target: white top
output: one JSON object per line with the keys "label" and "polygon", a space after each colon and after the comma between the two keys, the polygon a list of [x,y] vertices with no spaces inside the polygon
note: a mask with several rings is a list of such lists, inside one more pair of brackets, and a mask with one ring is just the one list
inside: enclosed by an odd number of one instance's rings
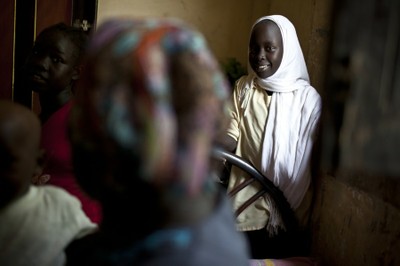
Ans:
{"label": "white top", "polygon": [[64,249],[73,240],[81,237],[96,230],[97,225],[91,222],[82,209],[79,200],[62,189],[49,185],[39,187],[31,186],[27,194],[0,210],[0,265],[5,266],[28,266],[65,265],[65,259]]}

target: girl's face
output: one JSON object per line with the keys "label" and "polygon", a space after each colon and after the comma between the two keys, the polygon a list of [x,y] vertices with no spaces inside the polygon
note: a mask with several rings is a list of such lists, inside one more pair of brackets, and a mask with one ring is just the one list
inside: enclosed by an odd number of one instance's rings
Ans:
{"label": "girl's face", "polygon": [[72,81],[77,79],[79,73],[77,70],[77,47],[72,41],[61,32],[53,31],[41,35],[36,41],[32,51],[27,61],[28,82],[32,90],[39,93],[53,93],[57,94],[69,87],[72,83]]}
{"label": "girl's face", "polygon": [[250,40],[249,47],[249,61],[252,68],[259,78],[267,78],[273,75],[278,69],[281,63],[283,54],[283,46],[282,37],[278,26],[273,22],[269,20],[265,20],[258,23],[253,29]]}

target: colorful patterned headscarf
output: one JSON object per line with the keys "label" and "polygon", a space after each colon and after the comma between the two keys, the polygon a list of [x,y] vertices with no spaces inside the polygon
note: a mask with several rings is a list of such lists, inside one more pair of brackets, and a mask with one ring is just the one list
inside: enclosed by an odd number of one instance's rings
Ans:
{"label": "colorful patterned headscarf", "polygon": [[[225,101],[228,97],[228,83],[201,34],[180,21],[173,19],[127,19],[113,19],[103,23],[92,36],[88,48],[83,72],[78,85],[75,104],[71,118],[71,139],[76,147],[74,151],[88,155],[84,162],[78,161],[78,167],[94,168],[114,186],[120,186],[121,192],[133,184],[131,180],[139,178],[154,187],[159,191],[168,191],[180,196],[192,196],[209,190],[211,183],[208,174],[210,149],[217,133],[225,127]],[[88,183],[94,182],[97,177],[88,177],[86,187],[95,194],[99,192]]]}

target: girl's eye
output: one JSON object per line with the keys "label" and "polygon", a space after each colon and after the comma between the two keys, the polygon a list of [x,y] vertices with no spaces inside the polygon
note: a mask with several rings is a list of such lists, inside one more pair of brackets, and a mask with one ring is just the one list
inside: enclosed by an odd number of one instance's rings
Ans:
{"label": "girl's eye", "polygon": [[254,48],[250,48],[249,53],[252,55],[256,54],[258,51],[258,49]]}
{"label": "girl's eye", "polygon": [[54,63],[58,63],[62,61],[63,60],[59,57],[52,56],[54,57],[51,57],[52,62]]}
{"label": "girl's eye", "polygon": [[32,54],[34,55],[38,55],[39,52],[37,48],[34,47],[32,50]]}

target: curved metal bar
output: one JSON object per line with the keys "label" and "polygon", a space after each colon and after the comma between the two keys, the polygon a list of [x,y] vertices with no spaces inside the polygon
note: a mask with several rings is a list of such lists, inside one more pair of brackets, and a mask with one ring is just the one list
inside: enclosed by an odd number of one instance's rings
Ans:
{"label": "curved metal bar", "polygon": [[265,177],[252,165],[248,162],[236,155],[232,153],[226,151],[218,147],[215,147],[212,151],[212,156],[215,158],[224,159],[228,162],[238,167],[243,170],[249,174],[257,180],[267,188],[268,192],[273,193],[279,193],[280,191],[269,179]]}
{"label": "curved metal bar", "polygon": [[214,147],[211,154],[213,158],[221,160],[225,160],[229,163],[241,169],[247,173],[253,178],[260,182],[265,190],[270,194],[272,198],[275,202],[281,214],[283,220],[285,224],[287,230],[297,230],[297,220],[295,216],[294,212],[291,208],[290,205],[280,189],[274,185],[272,181],[267,178],[262,174],[251,164],[238,156],[219,147]]}
{"label": "curved metal bar", "polygon": [[245,187],[254,182],[255,181],[257,180],[253,178],[248,178],[248,179],[244,181],[238,185],[233,188],[233,189],[227,194],[231,197],[235,195],[241,190]]}
{"label": "curved metal bar", "polygon": [[266,193],[267,193],[266,189],[264,188],[263,188],[260,190],[250,198],[246,201],[237,209],[235,213],[236,217],[238,217],[246,208],[252,204],[258,199]]}

